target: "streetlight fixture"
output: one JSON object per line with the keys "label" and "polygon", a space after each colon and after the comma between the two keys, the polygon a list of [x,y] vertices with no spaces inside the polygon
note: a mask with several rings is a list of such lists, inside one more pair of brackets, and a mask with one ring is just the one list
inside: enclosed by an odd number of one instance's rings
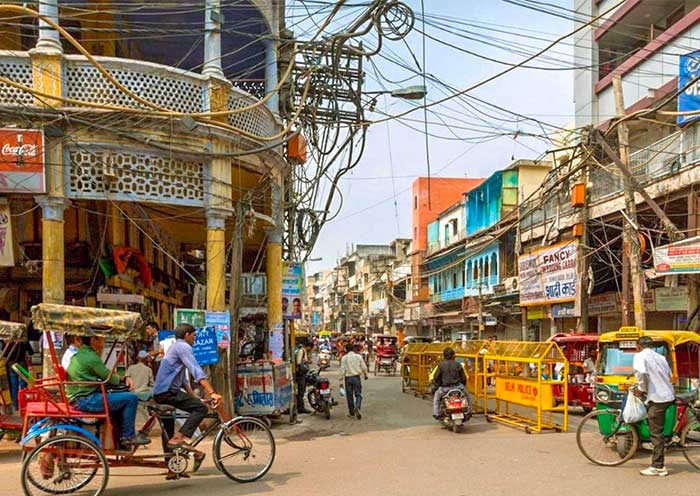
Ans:
{"label": "streetlight fixture", "polygon": [[412,85],[414,86],[409,86],[392,90],[388,90],[371,92],[363,92],[367,95],[373,95],[390,94],[392,97],[407,100],[422,100],[427,94],[427,87],[423,85]]}

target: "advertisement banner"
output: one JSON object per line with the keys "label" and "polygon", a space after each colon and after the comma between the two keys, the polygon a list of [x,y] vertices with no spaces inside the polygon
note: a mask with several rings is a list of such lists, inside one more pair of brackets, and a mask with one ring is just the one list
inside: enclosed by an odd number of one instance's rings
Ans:
{"label": "advertisement banner", "polygon": [[191,325],[196,328],[200,328],[204,327],[206,322],[205,317],[205,311],[196,309],[174,309],[174,325],[176,326],[182,323],[187,323]]}
{"label": "advertisement banner", "polygon": [[[199,365],[204,366],[218,363],[219,359],[216,332],[213,327],[196,328],[195,341],[193,347],[193,353]],[[175,330],[162,330],[158,332],[160,342],[166,354],[170,345],[175,342]]]}
{"label": "advertisement banner", "polygon": [[688,288],[684,286],[673,288],[668,287],[656,288],[655,290],[656,302],[656,311],[671,311],[686,312],[688,308]]}
{"label": "advertisement banner", "polygon": [[228,348],[231,340],[230,323],[231,318],[229,312],[205,312],[205,325],[214,329],[217,337],[217,346],[223,349]]}
{"label": "advertisement banner", "polygon": [[0,267],[10,267],[14,266],[14,251],[12,231],[11,215],[9,205],[4,200],[0,199]]}
{"label": "advertisement banner", "polygon": [[608,292],[590,296],[588,300],[589,316],[608,314],[615,314],[621,312],[621,305],[619,293],[615,292]]}
{"label": "advertisement banner", "polygon": [[282,308],[284,319],[289,320],[302,318],[301,302],[302,294],[303,281],[301,264],[295,263],[283,263],[282,300]]}
{"label": "advertisement banner", "polygon": [[[700,80],[693,82],[700,74],[700,50],[679,56],[679,66],[678,89],[680,92],[677,99],[679,112],[688,112],[700,110]],[[677,118],[677,124],[681,126],[698,119],[700,115],[679,115]]]}
{"label": "advertisement banner", "polygon": [[538,389],[538,385],[536,380],[521,379],[501,377],[496,377],[496,395],[497,399],[529,407],[536,407],[540,404],[549,407],[552,403],[552,389],[551,385],[543,385],[541,390]]}
{"label": "advertisement banner", "polygon": [[575,301],[579,283],[576,270],[577,256],[577,243],[572,240],[562,243],[542,248],[522,255],[518,258],[520,289],[520,306],[539,305]]}
{"label": "advertisement banner", "polygon": [[698,236],[653,249],[654,267],[658,275],[679,274],[691,274],[700,273],[700,236]]}
{"label": "advertisement banner", "polygon": [[26,129],[2,128],[0,132],[0,193],[46,193],[44,174],[44,136],[42,130]]}
{"label": "advertisement banner", "polygon": [[575,303],[567,303],[563,304],[556,304],[552,306],[551,310],[551,314],[552,318],[567,318],[578,317],[575,307]]}

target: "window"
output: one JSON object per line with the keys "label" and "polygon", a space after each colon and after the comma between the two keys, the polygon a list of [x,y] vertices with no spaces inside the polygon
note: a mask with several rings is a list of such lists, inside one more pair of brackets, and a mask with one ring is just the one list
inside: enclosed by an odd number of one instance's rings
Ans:
{"label": "window", "polygon": [[444,228],[444,243],[446,246],[449,242],[449,225],[445,225]]}
{"label": "window", "polygon": [[457,236],[458,232],[458,223],[457,219],[451,219],[452,229],[453,235],[456,236]]}
{"label": "window", "polygon": [[498,280],[498,258],[496,253],[493,253],[491,257],[491,263],[492,279],[497,282]]}
{"label": "window", "polygon": [[472,263],[470,260],[467,264],[466,273],[466,277],[467,287],[471,287],[472,275]]}
{"label": "window", "polygon": [[417,209],[418,205],[418,200],[417,196],[414,196],[414,209]]}
{"label": "window", "polygon": [[458,275],[457,271],[454,271],[453,274],[453,284],[452,288],[454,289],[458,287],[459,287],[458,280]]}
{"label": "window", "polygon": [[484,270],[483,277],[484,279],[488,279],[490,274],[489,273],[489,261],[487,257],[484,262]]}
{"label": "window", "polygon": [[417,240],[417,227],[414,227],[413,239],[416,240]]}

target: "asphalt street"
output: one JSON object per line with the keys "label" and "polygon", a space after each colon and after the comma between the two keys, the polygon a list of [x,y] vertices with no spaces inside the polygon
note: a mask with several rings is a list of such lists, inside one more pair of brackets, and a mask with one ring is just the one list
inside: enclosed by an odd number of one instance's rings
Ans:
{"label": "asphalt street", "polygon": [[[497,495],[530,494],[546,495],[609,494],[635,496],[641,494],[693,494],[700,482],[700,474],[687,464],[681,453],[669,453],[666,463],[672,475],[665,478],[643,478],[638,472],[649,464],[649,453],[644,451],[625,465],[611,468],[598,467],[588,462],[577,450],[574,431],[582,413],[572,410],[569,433],[527,434],[520,430],[495,423],[487,423],[483,416],[475,416],[458,435],[442,429],[431,417],[430,402],[401,392],[399,377],[371,377],[365,384],[365,403],[362,420],[348,418],[344,403],[333,409],[331,421],[312,415],[302,415],[303,423],[294,426],[280,420],[273,425],[278,448],[276,459],[271,471],[260,481],[248,484],[237,484],[221,475],[208,457],[199,473],[186,480],[166,482],[162,471],[136,468],[112,470],[106,495],[115,496],[162,494],[187,496],[248,495],[303,496],[340,495]],[[5,441],[0,444],[0,495],[21,495],[19,476],[21,465],[16,445]],[[332,384],[337,397],[336,374],[331,370]]]}

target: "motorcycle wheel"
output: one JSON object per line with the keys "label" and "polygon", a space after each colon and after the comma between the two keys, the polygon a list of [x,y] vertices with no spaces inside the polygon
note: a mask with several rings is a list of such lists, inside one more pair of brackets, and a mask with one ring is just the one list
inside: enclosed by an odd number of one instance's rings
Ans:
{"label": "motorcycle wheel", "polygon": [[461,424],[454,423],[452,426],[452,429],[453,433],[459,433],[461,430]]}
{"label": "motorcycle wheel", "polygon": [[316,411],[322,413],[323,409],[316,397],[316,395],[313,390],[309,390],[307,394],[307,399],[311,407]]}
{"label": "motorcycle wheel", "polygon": [[324,408],[323,406],[324,413],[326,420],[330,420],[331,416],[331,409],[330,402],[326,401],[324,401]]}

